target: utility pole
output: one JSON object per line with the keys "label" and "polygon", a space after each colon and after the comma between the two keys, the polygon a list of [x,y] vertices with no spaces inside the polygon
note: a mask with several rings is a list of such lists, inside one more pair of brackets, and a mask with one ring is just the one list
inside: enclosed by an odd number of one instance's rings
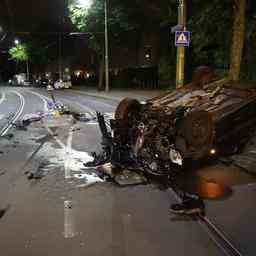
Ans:
{"label": "utility pole", "polygon": [[27,58],[26,62],[27,70],[27,79],[28,81],[30,77],[29,68],[29,61]]}
{"label": "utility pole", "polygon": [[105,0],[105,91],[108,92],[109,92],[109,57],[108,40],[108,7],[107,0]]}
{"label": "utility pole", "polygon": [[62,80],[62,35],[60,31],[59,36],[59,80]]}
{"label": "utility pole", "polygon": [[[185,47],[183,46],[178,46],[177,49],[177,55],[176,74],[176,88],[181,88],[184,84],[184,78],[185,60]],[[178,25],[180,25],[183,29],[184,32],[186,29],[186,0],[179,0],[178,13]]]}

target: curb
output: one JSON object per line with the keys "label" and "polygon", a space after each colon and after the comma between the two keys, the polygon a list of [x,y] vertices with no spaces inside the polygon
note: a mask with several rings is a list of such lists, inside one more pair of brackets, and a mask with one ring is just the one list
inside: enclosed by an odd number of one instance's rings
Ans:
{"label": "curb", "polygon": [[133,97],[132,95],[126,96],[124,95],[123,97],[119,97],[104,95],[82,91],[78,89],[69,89],[74,92],[83,94],[89,96],[97,98],[100,98],[115,101],[113,102],[119,103],[122,99],[127,98],[132,98],[136,99],[140,101],[147,101],[145,100],[150,99],[158,95],[154,95],[146,97],[140,98],[139,96],[139,98],[134,95]]}
{"label": "curb", "polygon": [[74,89],[70,89],[70,91],[71,91],[82,94],[93,97],[98,98],[100,98],[114,101],[118,103],[124,98],[126,97],[120,98],[114,97],[105,95],[101,95],[93,93],[90,93],[79,90]]}

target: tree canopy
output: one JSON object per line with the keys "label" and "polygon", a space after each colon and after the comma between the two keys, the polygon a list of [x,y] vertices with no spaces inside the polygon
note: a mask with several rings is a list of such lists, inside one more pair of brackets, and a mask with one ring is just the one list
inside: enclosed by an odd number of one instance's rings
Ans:
{"label": "tree canopy", "polygon": [[[191,31],[191,44],[189,48],[190,64],[191,70],[199,65],[210,65],[216,68],[222,74],[227,74],[231,61],[231,48],[234,37],[234,20],[239,0],[215,0],[211,1],[199,0],[187,0],[188,8],[188,12],[187,29]],[[117,43],[124,46],[129,47],[129,41],[122,40],[124,32],[145,30],[146,31],[152,29],[152,24],[161,31],[161,57],[159,63],[165,73],[169,69],[172,76],[175,70],[176,60],[176,49],[172,40],[173,38],[170,33],[171,27],[177,25],[177,14],[178,0],[164,0],[160,1],[146,0],[124,1],[109,0],[109,30],[112,44]],[[85,9],[76,5],[74,1],[70,4],[70,17],[73,22],[81,31],[90,33],[91,47],[98,51],[102,50],[104,26],[104,0],[94,0],[91,8]],[[256,74],[253,69],[256,64],[256,1],[250,0],[246,0],[245,31],[241,70],[241,78],[245,79],[256,80]],[[165,75],[165,77],[170,77],[170,75]],[[164,67],[168,65],[168,69]]]}
{"label": "tree canopy", "polygon": [[9,49],[9,53],[11,57],[11,59],[15,60],[17,62],[23,62],[28,60],[29,58],[29,52],[28,48],[26,44],[19,44]]}
{"label": "tree canopy", "polygon": [[[102,51],[104,43],[104,25],[105,18],[104,0],[95,0],[90,8],[86,8],[78,5],[76,1],[71,1],[69,7],[69,12],[71,20],[77,27],[81,31],[88,33],[91,46],[94,50],[98,51]],[[125,32],[132,31],[139,27],[140,25],[137,14],[138,11],[136,3],[131,3],[131,1],[125,1],[111,0],[109,2],[108,23],[109,35],[111,38],[112,42],[119,43],[121,39],[120,35]]]}

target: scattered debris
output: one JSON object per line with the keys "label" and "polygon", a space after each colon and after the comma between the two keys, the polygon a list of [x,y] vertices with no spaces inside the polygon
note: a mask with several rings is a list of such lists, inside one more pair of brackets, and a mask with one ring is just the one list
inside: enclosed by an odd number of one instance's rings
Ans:
{"label": "scattered debris", "polygon": [[92,173],[90,174],[86,172],[82,172],[78,174],[74,174],[73,177],[76,179],[82,180],[83,182],[84,183],[76,186],[79,187],[81,187],[79,188],[90,186],[95,184],[98,183],[104,182],[104,179],[100,178],[96,173]]}
{"label": "scattered debris", "polygon": [[7,134],[3,136],[0,136],[5,139],[10,140],[14,137],[14,134],[10,133],[8,134]]}
{"label": "scattered debris", "polygon": [[199,198],[186,198],[180,203],[171,205],[170,210],[171,213],[178,214],[193,215],[198,214],[202,214],[204,215],[205,210],[205,206],[203,200]]}
{"label": "scattered debris", "polygon": [[10,205],[8,205],[4,208],[0,208],[0,218],[4,217],[4,216],[10,208]]}
{"label": "scattered debris", "polygon": [[56,167],[55,165],[47,161],[43,161],[36,167],[34,167],[31,171],[27,171],[24,173],[28,176],[27,177],[29,180],[34,179],[41,179],[45,176],[47,175],[47,174],[51,169]]}
{"label": "scattered debris", "polygon": [[86,122],[95,121],[96,119],[97,118],[93,117],[88,113],[77,113],[73,112],[72,115],[73,116],[75,120],[82,122]]}
{"label": "scattered debris", "polygon": [[74,127],[74,129],[73,127],[71,131],[73,132],[81,130],[81,128],[79,127]]}
{"label": "scattered debris", "polygon": [[136,185],[143,184],[147,183],[147,179],[142,175],[140,175],[134,171],[133,171],[126,169],[122,171],[122,173],[116,175],[114,179],[116,183],[120,185],[121,186]]}
{"label": "scattered debris", "polygon": [[39,112],[40,113],[33,113],[24,115],[21,121],[22,121],[23,125],[26,126],[30,125],[32,122],[36,122],[41,120],[43,118],[43,114]]}

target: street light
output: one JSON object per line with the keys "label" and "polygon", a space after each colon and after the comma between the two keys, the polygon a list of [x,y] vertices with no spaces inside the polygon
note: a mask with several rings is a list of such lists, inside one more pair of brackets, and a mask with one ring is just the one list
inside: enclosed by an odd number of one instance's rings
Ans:
{"label": "street light", "polygon": [[86,9],[90,8],[90,7],[92,4],[92,0],[78,0],[78,5]]}
{"label": "street light", "polygon": [[19,43],[21,42],[17,39],[14,40],[15,45],[21,44]]}

